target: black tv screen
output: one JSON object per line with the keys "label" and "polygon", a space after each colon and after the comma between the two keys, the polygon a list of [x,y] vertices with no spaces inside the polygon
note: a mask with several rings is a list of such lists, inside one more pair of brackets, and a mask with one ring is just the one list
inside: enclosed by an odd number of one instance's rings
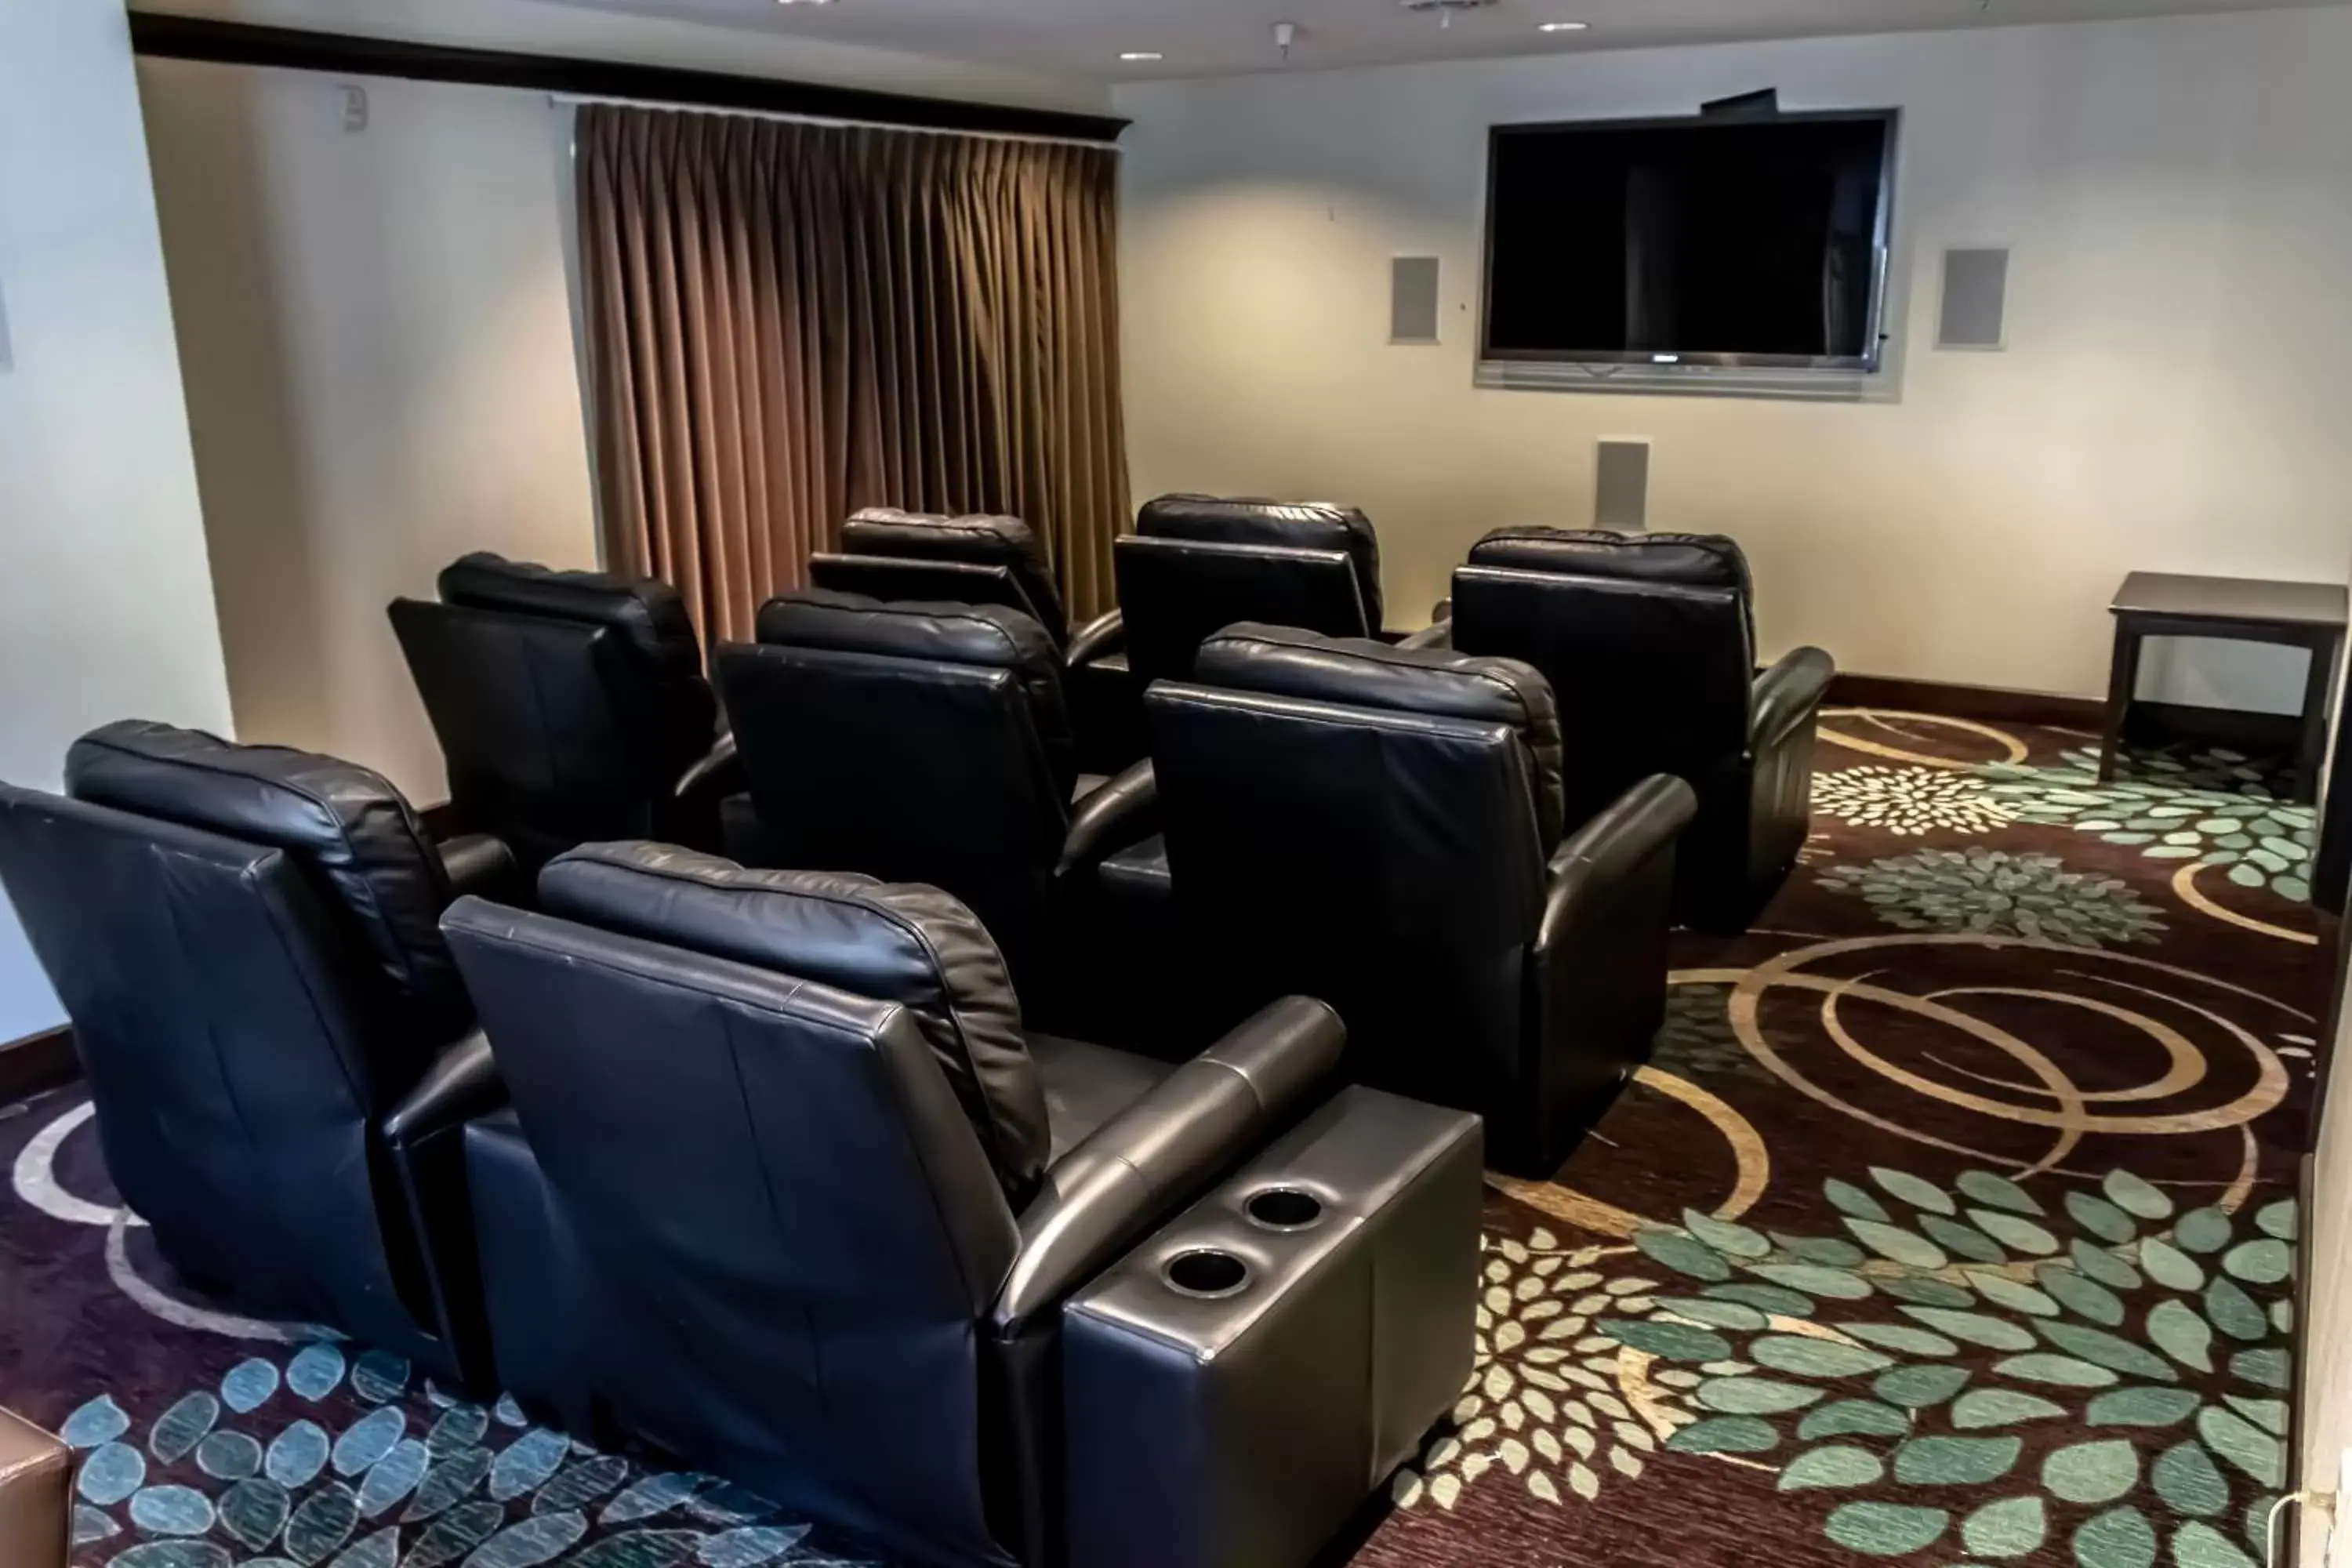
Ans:
{"label": "black tv screen", "polygon": [[1491,142],[1484,355],[1489,360],[1726,364],[1873,370],[1878,363],[1883,256],[1889,230],[1895,110],[1783,115],[1757,121],[1694,119],[1496,127]]}

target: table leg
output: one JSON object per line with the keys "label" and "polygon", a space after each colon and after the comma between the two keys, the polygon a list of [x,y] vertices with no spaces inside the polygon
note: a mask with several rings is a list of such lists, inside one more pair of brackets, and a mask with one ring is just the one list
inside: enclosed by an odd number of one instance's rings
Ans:
{"label": "table leg", "polygon": [[2126,616],[2116,617],[2109,689],[2098,773],[2101,782],[2112,781],[2127,712],[2136,692],[2144,633],[2135,621]]}
{"label": "table leg", "polygon": [[2315,805],[2327,734],[2331,686],[2340,654],[2341,633],[2323,633],[2315,637],[2310,646],[2310,663],[2302,713],[2302,738],[2294,788],[2295,801]]}

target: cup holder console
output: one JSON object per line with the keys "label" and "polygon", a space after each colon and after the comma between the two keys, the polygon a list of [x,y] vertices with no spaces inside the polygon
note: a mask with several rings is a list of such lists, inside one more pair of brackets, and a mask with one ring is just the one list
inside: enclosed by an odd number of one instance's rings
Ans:
{"label": "cup holder console", "polygon": [[1186,1295],[1207,1299],[1217,1299],[1235,1294],[1249,1281],[1249,1266],[1240,1258],[1229,1252],[1210,1248],[1184,1251],[1170,1260],[1163,1268],[1163,1278],[1171,1288]]}
{"label": "cup holder console", "polygon": [[1478,1119],[1357,1087],[1341,1089],[1134,1251],[1076,1291],[1062,1307],[1065,1568],[1309,1568],[1397,1466],[1419,1453],[1423,1435],[1454,1406],[1472,1371],[1484,1163]]}
{"label": "cup holder console", "polygon": [[1294,1188],[1268,1188],[1251,1196],[1244,1204],[1244,1211],[1250,1220],[1265,1229],[1285,1232],[1302,1231],[1320,1222],[1325,1208],[1321,1201],[1311,1194]]}

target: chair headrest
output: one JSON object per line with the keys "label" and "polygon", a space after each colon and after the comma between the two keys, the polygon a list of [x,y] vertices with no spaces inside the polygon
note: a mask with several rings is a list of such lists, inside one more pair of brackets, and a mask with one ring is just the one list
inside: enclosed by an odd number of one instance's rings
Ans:
{"label": "chair headrest", "polygon": [[999,605],[887,601],[839,591],[811,588],[793,591],[770,599],[760,610],[756,625],[759,640],[763,644],[831,649],[1024,671],[1041,661],[1049,670],[1054,665],[1053,647],[1034,620],[1020,612]]}
{"label": "chair headrest", "polygon": [[845,553],[952,561],[1008,567],[1052,633],[1060,633],[1067,624],[1065,607],[1033,530],[1021,518],[994,514],[952,515],[912,512],[891,508],[867,508],[854,514],[844,526],[842,544]]}
{"label": "chair headrest", "polygon": [[1373,526],[1362,510],[1321,502],[1287,502],[1257,498],[1220,498],[1191,494],[1170,494],[1147,502],[1139,513],[1137,531],[1144,536],[1224,543],[1347,551],[1353,562],[1369,626],[1377,630],[1382,623],[1379,550]]}
{"label": "chair headrest", "polygon": [[1244,623],[1227,627],[1203,642],[1192,673],[1196,684],[1379,710],[1503,722],[1522,735],[1533,763],[1530,782],[1539,833],[1548,855],[1563,833],[1563,739],[1554,693],[1539,671],[1517,659],[1465,655],[1443,648],[1405,648],[1371,639],[1331,637],[1295,628]]}
{"label": "chair headrest", "polygon": [[1028,1051],[1018,1002],[999,949],[970,909],[934,887],[888,883],[850,873],[747,869],[729,860],[657,843],[613,843],[581,847],[552,860],[540,875],[540,900],[546,912],[603,929],[791,975],[905,1007],[915,1016],[1010,1197],[1024,1202],[1042,1175],[1051,1140],[1043,1086]]}
{"label": "chair headrest", "polygon": [[236,744],[207,733],[141,721],[124,721],[89,732],[70,746],[66,763],[67,792],[75,798],[288,851],[315,870],[354,920],[369,951],[394,989],[434,1022],[461,1020],[470,1010],[437,921],[452,895],[438,850],[404,795],[381,774],[354,763],[284,747]]}
{"label": "chair headrest", "polygon": [[1751,587],[1748,564],[1738,544],[1727,536],[1666,533],[1627,534],[1612,531],[1526,527],[1500,529],[1486,533],[1469,552],[1469,564],[1699,587],[1731,588],[1747,596]]}
{"label": "chair headrest", "polygon": [[534,563],[511,562],[490,552],[467,554],[443,570],[436,584],[442,602],[476,609],[511,612],[614,628],[652,662],[699,675],[702,667],[699,642],[677,589],[657,580],[583,571],[558,571]]}

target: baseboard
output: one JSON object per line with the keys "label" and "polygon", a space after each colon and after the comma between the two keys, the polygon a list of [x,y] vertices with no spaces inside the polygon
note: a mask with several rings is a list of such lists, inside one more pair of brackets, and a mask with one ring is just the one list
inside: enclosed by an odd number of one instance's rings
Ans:
{"label": "baseboard", "polygon": [[[2105,731],[2105,704],[2095,700],[1994,688],[1841,672],[1833,678],[1828,700],[1832,705],[1930,713],[1988,722],[2053,727],[2095,736]],[[2255,713],[2187,704],[2137,700],[2131,707],[2126,739],[2145,745],[2220,746],[2253,755],[2292,754],[2299,743],[2301,721],[2294,715]]]}
{"label": "baseboard", "polygon": [[70,1028],[62,1026],[0,1046],[0,1103],[9,1102],[74,1081],[81,1075]]}
{"label": "baseboard", "polygon": [[2073,729],[2095,733],[2104,726],[2104,705],[2092,700],[2003,689],[1841,672],[1833,678],[1828,697],[1832,705],[1923,712],[1989,721]]}

